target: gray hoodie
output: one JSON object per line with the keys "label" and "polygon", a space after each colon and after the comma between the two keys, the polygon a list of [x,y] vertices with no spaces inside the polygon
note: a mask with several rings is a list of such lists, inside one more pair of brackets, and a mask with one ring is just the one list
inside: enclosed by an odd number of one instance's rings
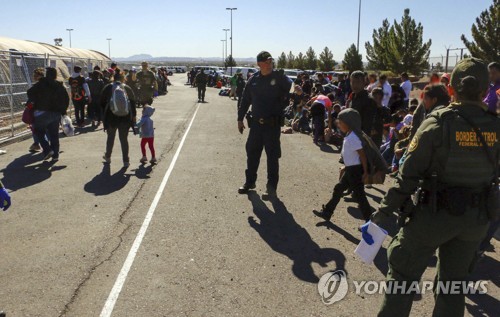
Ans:
{"label": "gray hoodie", "polygon": [[379,171],[387,171],[387,165],[381,154],[379,149],[374,143],[371,138],[362,131],[361,126],[361,117],[358,111],[352,108],[348,108],[341,111],[338,116],[338,119],[344,122],[356,135],[361,140],[367,159],[369,167],[369,174]]}
{"label": "gray hoodie", "polygon": [[140,137],[143,138],[149,138],[154,137],[154,130],[153,121],[151,118],[155,111],[155,108],[154,108],[150,106],[145,106],[143,110],[143,113],[141,119],[137,124],[137,125],[140,129]]}

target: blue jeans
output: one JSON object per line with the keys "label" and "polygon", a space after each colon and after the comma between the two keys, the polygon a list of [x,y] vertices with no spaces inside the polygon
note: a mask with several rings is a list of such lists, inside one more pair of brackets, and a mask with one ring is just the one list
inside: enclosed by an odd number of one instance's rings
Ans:
{"label": "blue jeans", "polygon": [[[46,155],[51,151],[53,151],[53,158],[59,158],[59,128],[61,117],[61,113],[51,112],[46,112],[35,117],[34,129],[36,137],[37,137],[43,150],[43,154]],[[44,137],[47,135],[50,142]]]}

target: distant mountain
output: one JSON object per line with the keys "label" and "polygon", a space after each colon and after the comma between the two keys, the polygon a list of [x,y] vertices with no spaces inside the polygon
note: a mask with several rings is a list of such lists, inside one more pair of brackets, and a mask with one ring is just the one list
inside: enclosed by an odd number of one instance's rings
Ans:
{"label": "distant mountain", "polygon": [[[199,57],[195,58],[191,57],[154,57],[148,54],[139,54],[124,58],[122,57],[112,59],[119,62],[138,62],[142,61],[157,62],[170,62],[174,63],[185,62],[192,63],[197,62],[195,63],[200,63],[207,62],[205,63],[221,62],[222,58],[220,57]],[[239,64],[243,64],[247,63],[250,64],[255,63],[255,58],[236,58],[236,62]]]}

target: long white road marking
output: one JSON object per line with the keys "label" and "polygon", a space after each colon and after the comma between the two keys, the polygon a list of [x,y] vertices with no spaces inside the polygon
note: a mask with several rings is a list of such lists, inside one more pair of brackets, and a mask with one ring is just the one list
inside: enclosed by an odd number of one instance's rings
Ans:
{"label": "long white road marking", "polygon": [[129,252],[127,257],[113,287],[101,312],[100,317],[107,317],[111,316],[115,305],[135,258],[154,214],[155,210],[164,191],[167,183],[172,172],[184,143],[193,123],[199,109],[199,105],[198,105],[189,124],[167,171],[163,179],[151,205],[147,213],[143,223]]}

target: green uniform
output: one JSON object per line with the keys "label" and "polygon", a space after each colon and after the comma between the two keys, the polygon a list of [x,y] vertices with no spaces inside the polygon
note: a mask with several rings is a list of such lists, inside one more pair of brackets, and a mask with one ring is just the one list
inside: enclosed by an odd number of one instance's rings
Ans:
{"label": "green uniform", "polygon": [[[436,281],[466,281],[473,267],[477,249],[487,230],[489,222],[486,207],[486,192],[494,177],[494,169],[479,139],[470,125],[453,111],[458,111],[479,127],[489,147],[498,159],[500,151],[498,137],[500,133],[500,120],[486,112],[485,104],[477,102],[454,103],[446,108],[433,111],[420,127],[408,148],[407,157],[401,168],[395,186],[389,190],[380,207],[379,212],[388,215],[396,212],[419,187],[418,201],[408,224],[401,229],[391,242],[388,251],[389,271],[387,275],[387,281],[419,281],[428,264],[429,258],[439,249]],[[378,316],[409,316],[414,294],[386,294]],[[464,316],[465,297],[463,294],[453,295],[445,295],[438,292],[435,296],[435,306],[433,316]]]}
{"label": "green uniform", "polygon": [[137,77],[137,81],[139,92],[139,103],[142,105],[148,104],[151,105],[153,101],[153,96],[154,92],[157,88],[156,78],[153,72],[149,70],[145,71],[143,70],[138,72],[136,76]]}

